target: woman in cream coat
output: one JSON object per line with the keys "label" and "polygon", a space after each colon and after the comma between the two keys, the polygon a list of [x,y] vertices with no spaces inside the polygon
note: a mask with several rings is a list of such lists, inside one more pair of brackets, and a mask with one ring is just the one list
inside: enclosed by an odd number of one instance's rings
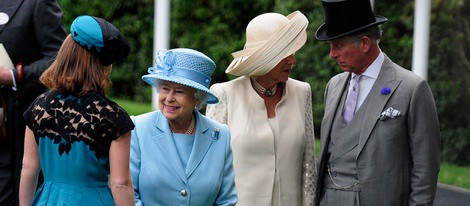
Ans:
{"label": "woman in cream coat", "polygon": [[219,99],[219,103],[207,107],[207,116],[229,126],[231,134],[234,159],[235,177],[239,199],[238,205],[255,205],[259,206],[282,205],[313,205],[315,190],[315,176],[314,137],[311,104],[311,92],[309,84],[289,78],[292,69],[296,62],[294,53],[305,44],[308,21],[301,12],[297,11],[287,16],[275,13],[268,13],[260,15],[250,21],[246,30],[247,40],[244,50],[233,53],[234,59],[228,68],[226,72],[240,77],[231,81],[212,85],[211,90]]}

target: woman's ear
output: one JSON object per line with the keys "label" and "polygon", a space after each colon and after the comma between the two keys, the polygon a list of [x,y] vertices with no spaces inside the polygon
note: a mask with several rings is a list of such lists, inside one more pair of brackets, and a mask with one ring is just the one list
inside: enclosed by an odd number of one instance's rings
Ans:
{"label": "woman's ear", "polygon": [[107,66],[104,66],[104,70],[106,75],[110,75],[112,70],[112,64],[111,64]]}
{"label": "woman's ear", "polygon": [[196,105],[195,106],[196,108],[200,106],[200,100],[198,100],[200,99],[196,100]]}

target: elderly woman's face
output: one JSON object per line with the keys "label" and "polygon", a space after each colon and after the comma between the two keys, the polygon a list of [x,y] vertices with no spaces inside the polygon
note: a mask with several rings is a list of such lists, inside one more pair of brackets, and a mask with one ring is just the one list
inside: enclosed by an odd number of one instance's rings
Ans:
{"label": "elderly woman's face", "polygon": [[286,82],[288,79],[292,71],[293,67],[296,63],[296,60],[293,53],[292,55],[288,56],[279,62],[271,71],[266,74],[261,76],[262,78],[267,79],[271,81],[279,83],[280,82]]}
{"label": "elderly woman's face", "polygon": [[196,89],[179,84],[166,81],[162,81],[162,82],[159,88],[159,94],[158,99],[159,103],[159,107],[164,116],[170,121],[176,121],[178,122],[190,119],[194,108],[198,103],[195,97]]}

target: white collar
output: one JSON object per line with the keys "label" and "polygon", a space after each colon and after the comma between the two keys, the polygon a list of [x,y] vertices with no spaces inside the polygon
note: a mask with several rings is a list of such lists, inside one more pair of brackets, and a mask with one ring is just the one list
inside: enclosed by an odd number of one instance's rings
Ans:
{"label": "white collar", "polygon": [[[382,65],[384,61],[384,54],[380,51],[379,55],[378,56],[370,66],[366,69],[364,73],[363,73],[360,75],[366,76],[370,78],[377,79],[381,69]],[[355,75],[354,72],[352,77],[355,77],[356,73]]]}

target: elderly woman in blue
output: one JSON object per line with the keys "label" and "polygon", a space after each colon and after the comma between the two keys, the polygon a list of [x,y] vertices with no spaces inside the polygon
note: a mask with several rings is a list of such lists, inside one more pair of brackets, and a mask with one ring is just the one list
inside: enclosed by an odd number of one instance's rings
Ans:
{"label": "elderly woman in blue", "polygon": [[202,103],[217,103],[218,99],[208,88],[212,74],[215,68],[215,63],[203,53],[189,49],[180,48],[176,49],[159,51],[156,67],[149,68],[149,74],[142,76],[143,80],[156,88],[158,93],[159,110],[134,117],[131,117],[135,124],[135,129],[132,133],[130,165],[131,175],[134,184],[135,204],[141,205],[236,205],[237,197],[234,181],[234,170],[232,164],[233,159],[230,142],[230,134],[227,126],[216,122],[200,114],[196,107],[200,107]]}

